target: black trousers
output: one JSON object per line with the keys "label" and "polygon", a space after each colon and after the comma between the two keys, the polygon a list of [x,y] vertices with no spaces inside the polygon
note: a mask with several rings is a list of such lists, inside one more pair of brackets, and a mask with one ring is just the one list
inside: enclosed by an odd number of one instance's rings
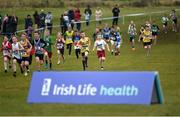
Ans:
{"label": "black trousers", "polygon": [[75,49],[76,58],[78,59],[80,54],[80,49]]}
{"label": "black trousers", "polygon": [[63,36],[65,33],[65,26],[61,24],[60,29]]}
{"label": "black trousers", "polygon": [[79,22],[77,23],[76,24],[76,28],[79,32],[81,29],[81,23]]}
{"label": "black trousers", "polygon": [[53,24],[51,23],[47,23],[47,28],[50,32],[51,35],[52,33],[52,28]]}
{"label": "black trousers", "polygon": [[86,20],[86,26],[89,26],[89,20]]}
{"label": "black trousers", "polygon": [[113,17],[113,20],[112,25],[118,25],[118,17],[117,15],[114,19]]}
{"label": "black trousers", "polygon": [[72,43],[68,44],[67,43],[67,48],[69,51],[69,55],[71,55],[72,47]]}

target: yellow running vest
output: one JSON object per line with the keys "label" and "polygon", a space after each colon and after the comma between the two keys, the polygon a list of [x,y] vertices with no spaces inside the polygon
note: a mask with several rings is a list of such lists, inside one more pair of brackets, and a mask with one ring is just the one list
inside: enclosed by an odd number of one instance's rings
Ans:
{"label": "yellow running vest", "polygon": [[70,44],[73,43],[72,39],[73,37],[73,33],[75,32],[71,31],[72,32],[66,31],[66,44]]}
{"label": "yellow running vest", "polygon": [[148,31],[144,30],[143,33],[143,42],[151,42],[152,37],[150,36],[152,36],[152,32],[150,31]]}

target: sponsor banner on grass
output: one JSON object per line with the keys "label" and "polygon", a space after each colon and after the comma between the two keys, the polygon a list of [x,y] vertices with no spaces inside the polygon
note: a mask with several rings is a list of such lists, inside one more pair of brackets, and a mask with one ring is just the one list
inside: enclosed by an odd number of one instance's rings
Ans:
{"label": "sponsor banner on grass", "polygon": [[[33,75],[29,92],[28,103],[56,103],[79,104],[151,104],[153,97],[153,92],[157,93],[154,96],[159,99],[153,99],[157,102],[162,102],[162,96],[160,92],[160,84],[156,83],[157,73],[155,72],[95,72],[90,72],[34,72]],[[158,84],[159,86],[155,88],[155,84]]]}

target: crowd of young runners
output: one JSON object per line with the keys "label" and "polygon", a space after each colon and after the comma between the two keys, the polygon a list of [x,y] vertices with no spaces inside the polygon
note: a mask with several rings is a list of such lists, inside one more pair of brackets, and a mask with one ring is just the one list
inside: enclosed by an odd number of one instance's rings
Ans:
{"label": "crowd of young runners", "polygon": [[[105,70],[103,64],[106,58],[106,47],[111,54],[116,56],[120,55],[120,48],[122,41],[122,34],[120,33],[120,29],[117,25],[109,26],[107,23],[101,28],[97,26],[95,31],[93,35],[93,38],[86,36],[86,32],[77,30],[74,30],[70,25],[63,35],[61,32],[57,32],[56,39],[52,39],[51,34],[51,30],[47,28],[45,29],[43,39],[41,36],[42,31],[34,31],[32,37],[28,37],[27,33],[21,33],[20,37],[13,35],[10,40],[5,34],[1,50],[3,54],[4,68],[4,73],[10,72],[11,66],[13,70],[13,76],[16,77],[17,65],[19,66],[21,73],[27,76],[30,71],[30,67],[29,67],[32,63],[34,55],[36,70],[41,72],[43,64],[46,69],[52,70],[52,55],[58,55],[57,64],[65,61],[65,54],[64,56],[65,46],[68,51],[69,57],[72,53],[73,47],[75,51],[75,56],[78,60],[81,55],[82,63],[82,67],[84,71],[88,69],[88,55],[91,50],[94,51],[96,50],[97,57],[99,60],[101,70]],[[157,24],[153,20],[152,22],[146,21],[140,28],[138,41],[143,43],[144,49],[147,49],[146,55],[149,56],[152,45],[157,43],[157,37],[160,30]],[[138,35],[135,23],[131,21],[128,27],[127,32],[129,36],[130,45],[133,51],[135,50],[135,39]],[[170,17],[173,23],[173,31],[177,32],[177,17],[175,11],[176,10],[172,10]],[[167,27],[169,18],[164,15],[162,18],[162,22],[164,34],[168,32]],[[57,53],[53,53],[52,49],[55,46]]]}

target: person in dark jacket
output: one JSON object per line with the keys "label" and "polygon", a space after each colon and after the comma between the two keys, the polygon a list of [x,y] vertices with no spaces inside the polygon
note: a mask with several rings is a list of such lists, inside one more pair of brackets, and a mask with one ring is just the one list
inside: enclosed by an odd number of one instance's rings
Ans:
{"label": "person in dark jacket", "polygon": [[2,17],[0,13],[0,33],[1,33],[2,21]]}
{"label": "person in dark jacket", "polygon": [[34,19],[34,23],[36,26],[36,28],[39,28],[40,26],[40,17],[37,11],[35,11],[35,13],[33,15]]}
{"label": "person in dark jacket", "polygon": [[114,8],[112,10],[113,16],[113,20],[112,25],[118,25],[118,19],[120,11],[120,8],[119,10],[117,3]]}
{"label": "person in dark jacket", "polygon": [[17,30],[18,21],[18,17],[14,14],[11,18],[11,24],[12,32],[14,35]]}
{"label": "person in dark jacket", "polygon": [[92,15],[92,11],[89,5],[87,5],[87,7],[84,11],[84,13],[88,12],[90,15],[91,16]]}
{"label": "person in dark jacket", "polygon": [[25,19],[25,29],[28,29],[29,26],[33,27],[31,26],[33,26],[33,22],[31,16],[32,15],[27,15],[27,17]]}
{"label": "person in dark jacket", "polygon": [[13,34],[13,31],[15,27],[12,27],[12,20],[13,20],[12,16],[8,16],[8,18],[6,26],[6,34],[10,42],[12,42],[11,38]]}
{"label": "person in dark jacket", "polygon": [[43,38],[44,33],[45,29],[45,21],[46,13],[45,15],[44,10],[41,10],[41,12],[39,16],[40,16],[40,28],[42,28],[40,32],[41,32],[41,37]]}
{"label": "person in dark jacket", "polygon": [[70,23],[72,30],[74,27],[74,16],[75,18],[74,14],[74,10],[72,9],[71,8],[68,12],[68,15]]}
{"label": "person in dark jacket", "polygon": [[25,19],[25,27],[26,33],[28,36],[28,37],[32,38],[32,31],[31,31],[33,26],[33,22],[31,16],[32,15],[27,15],[27,17]]}
{"label": "person in dark jacket", "polygon": [[[87,8],[85,8],[84,13],[85,14],[89,14],[89,20],[90,20],[92,15],[92,11],[89,4],[88,6],[87,4]],[[87,22],[86,24],[88,27],[89,23],[89,22]],[[85,19],[86,19],[86,18],[85,17]]]}
{"label": "person in dark jacket", "polygon": [[64,35],[65,31],[65,24],[66,26],[63,16],[63,14],[61,14],[60,19],[60,26],[62,35]]}
{"label": "person in dark jacket", "polygon": [[6,35],[7,32],[6,29],[8,21],[8,14],[7,14],[3,17],[2,26],[2,34],[5,35]]}

